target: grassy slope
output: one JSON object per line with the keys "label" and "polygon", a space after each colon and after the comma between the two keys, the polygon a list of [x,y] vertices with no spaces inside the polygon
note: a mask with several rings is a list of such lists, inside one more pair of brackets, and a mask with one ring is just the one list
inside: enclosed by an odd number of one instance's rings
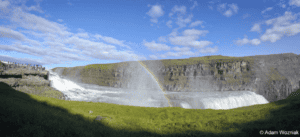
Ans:
{"label": "grassy slope", "polygon": [[[214,110],[210,109],[204,110],[199,110],[165,107],[167,108],[154,108],[127,106],[105,103],[86,102],[76,101],[69,101],[23,93],[14,89],[0,81],[0,112],[1,126],[0,131],[2,136],[29,136],[33,137],[50,136],[91,137],[112,136],[127,137],[156,136],[180,136],[184,137],[189,136],[207,136],[211,137],[216,136],[258,136],[260,130],[277,131],[281,130],[292,131],[300,130],[299,119],[300,121],[300,113],[299,109],[300,105],[299,95],[300,91],[294,92],[287,99],[274,102],[267,104],[250,106],[227,110]],[[108,117],[100,122],[93,122],[97,115]],[[93,113],[89,114],[90,109]]]}

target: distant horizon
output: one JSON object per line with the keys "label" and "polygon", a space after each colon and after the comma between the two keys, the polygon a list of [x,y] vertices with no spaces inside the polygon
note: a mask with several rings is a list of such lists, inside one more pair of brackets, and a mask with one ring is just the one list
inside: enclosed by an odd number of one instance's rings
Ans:
{"label": "distant horizon", "polygon": [[[300,55],[300,54],[290,53],[279,53],[277,54],[268,54],[268,55],[272,55],[285,54],[291,54]],[[201,57],[216,56],[224,56],[222,55],[209,55],[205,56],[198,56]],[[155,60],[138,60],[141,61],[157,61]],[[184,59],[195,58],[199,58],[197,57],[191,57],[187,58],[182,58]],[[7,61],[1,60],[0,61],[2,62],[6,64],[7,64]],[[50,70],[54,68],[47,68],[45,67],[45,70]],[[163,60],[177,60],[175,59],[160,59]],[[252,55],[255,56],[264,56],[264,55]],[[30,64],[30,66],[34,66],[36,64]],[[114,63],[104,63],[107,64],[116,64]],[[59,68],[61,66],[56,66],[58,67],[53,67],[55,68]],[[27,65],[24,63],[20,63],[18,64],[23,64]],[[125,62],[131,62],[129,61],[122,61]],[[233,56],[227,56],[230,57],[235,57]],[[8,61],[11,62],[16,62],[14,61]],[[75,67],[80,67],[78,66],[72,66]],[[248,57],[246,56],[241,56],[244,57]],[[115,62],[118,63],[122,63],[120,62]],[[89,65],[93,65],[91,64],[86,64]],[[44,67],[44,66],[40,65],[43,67]],[[82,65],[85,66],[87,65]],[[265,57],[266,56],[267,56],[266,54]]]}
{"label": "distant horizon", "polygon": [[300,54],[300,17],[300,0],[291,0],[263,1],[259,0],[245,1],[233,0],[229,1],[203,0],[184,0],[179,1],[165,0],[139,1],[96,0],[80,1],[55,1],[33,0],[24,1],[6,0],[0,0],[0,12],[0,60],[5,60],[13,62],[41,65],[47,69],[58,67],[64,67],[85,66],[89,64],[107,64],[141,60],[158,60],[181,59],[197,57],[221,55],[223,56],[236,57],[289,53]]}

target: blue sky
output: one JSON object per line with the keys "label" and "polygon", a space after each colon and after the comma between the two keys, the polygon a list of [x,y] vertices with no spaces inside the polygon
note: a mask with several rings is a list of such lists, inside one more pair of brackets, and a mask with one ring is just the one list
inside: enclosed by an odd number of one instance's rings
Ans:
{"label": "blue sky", "polygon": [[260,0],[244,1],[186,0],[146,0],[142,1],[138,0],[123,1],[109,0],[73,0],[35,0],[31,1],[15,0],[0,0],[0,60],[22,63],[37,64],[42,65],[49,69],[56,67],[67,67],[82,66],[90,64],[99,64],[116,63],[125,61],[142,60],[179,59],[212,55],[232,56],[236,57],[288,53],[300,54],[300,21],[299,17],[300,11],[300,0]]}

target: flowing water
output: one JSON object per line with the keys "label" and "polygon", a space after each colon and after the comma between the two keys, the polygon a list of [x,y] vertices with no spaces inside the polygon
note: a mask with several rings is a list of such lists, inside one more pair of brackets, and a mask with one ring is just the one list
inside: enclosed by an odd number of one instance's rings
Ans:
{"label": "flowing water", "polygon": [[[163,92],[158,83],[156,78],[146,69],[142,65],[138,65],[133,67],[135,72],[133,76],[129,81],[131,89],[107,87],[90,84],[86,84],[73,81],[69,79],[63,78],[53,71],[49,70],[50,74],[49,78],[52,82],[51,86],[65,94],[68,98],[68,100],[100,102],[110,103],[124,105],[147,107],[179,107],[187,109],[229,109],[246,106],[249,106],[257,104],[264,104],[269,103],[264,97],[253,92],[249,91],[226,91],[220,92],[216,91],[208,92]],[[171,105],[169,104],[168,100],[170,101]]]}

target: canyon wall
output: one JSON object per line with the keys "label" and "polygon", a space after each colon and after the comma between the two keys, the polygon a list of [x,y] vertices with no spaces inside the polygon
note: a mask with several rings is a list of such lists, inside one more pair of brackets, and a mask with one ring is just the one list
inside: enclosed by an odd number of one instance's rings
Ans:
{"label": "canyon wall", "polygon": [[46,68],[39,66],[35,65],[37,66],[24,65],[13,62],[8,62],[0,61],[0,81],[3,82],[4,82],[13,87],[32,86],[50,86],[49,76],[49,72],[44,69]]}
{"label": "canyon wall", "polygon": [[[300,69],[300,64],[299,55],[289,53],[287,54],[278,54],[254,56],[240,57],[212,56],[200,57],[185,59],[165,60],[145,61],[139,62],[145,65],[147,70],[154,74],[156,79],[165,91],[188,92],[231,91],[251,91],[264,96],[269,102],[285,99],[289,95],[300,87],[300,79],[299,75]],[[128,88],[129,82],[132,78],[137,77],[133,68],[141,66],[136,62],[121,62],[123,63],[105,64],[96,64],[84,66],[68,68],[54,68],[53,71],[58,72],[62,76],[78,82],[106,86],[124,88]]]}

